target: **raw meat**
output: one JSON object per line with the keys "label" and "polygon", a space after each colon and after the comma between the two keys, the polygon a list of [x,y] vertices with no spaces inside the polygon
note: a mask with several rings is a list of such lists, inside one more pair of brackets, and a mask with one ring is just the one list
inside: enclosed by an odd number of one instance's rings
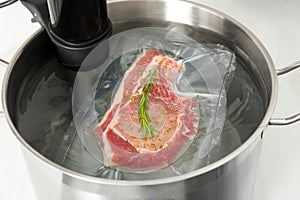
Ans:
{"label": "raw meat", "polygon": [[[164,167],[175,161],[188,147],[196,136],[200,117],[198,104],[193,97],[183,95],[175,91],[174,85],[184,70],[184,66],[156,50],[145,50],[136,60],[126,72],[115,95],[114,99],[110,108],[106,113],[95,130],[103,153],[104,163],[108,166],[114,166],[118,168],[132,169],[137,171],[152,170]],[[151,87],[148,95],[149,101],[147,111],[151,120],[151,125],[153,129],[153,135],[149,136],[141,127],[141,119],[138,111],[144,86],[148,83],[152,74]]]}

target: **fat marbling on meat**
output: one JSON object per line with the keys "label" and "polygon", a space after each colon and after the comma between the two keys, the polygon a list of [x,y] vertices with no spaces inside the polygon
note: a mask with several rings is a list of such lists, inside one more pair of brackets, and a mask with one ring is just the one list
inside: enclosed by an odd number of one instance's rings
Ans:
{"label": "fat marbling on meat", "polygon": [[[115,94],[114,99],[109,110],[108,110],[95,130],[100,145],[102,150],[104,159],[103,161],[105,165],[114,167],[127,168],[133,170],[148,170],[161,168],[167,166],[176,160],[187,148],[191,143],[197,134],[200,115],[199,106],[194,97],[180,94],[176,91],[174,86],[180,76],[184,71],[184,65],[156,50],[144,50],[144,52],[140,55],[126,72]],[[147,111],[151,120],[151,125],[154,131],[152,136],[147,135],[141,127],[141,119],[138,112],[141,96],[143,92],[143,88],[149,79],[151,72],[153,76],[151,82],[152,86],[147,97],[149,101]]]}

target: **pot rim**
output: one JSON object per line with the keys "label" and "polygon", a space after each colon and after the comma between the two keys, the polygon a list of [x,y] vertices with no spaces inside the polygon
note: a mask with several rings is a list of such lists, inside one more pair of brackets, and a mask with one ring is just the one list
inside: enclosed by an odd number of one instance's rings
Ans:
{"label": "pot rim", "polygon": [[[4,78],[2,89],[2,104],[5,117],[9,125],[15,136],[24,147],[37,158],[40,159],[49,166],[61,171],[65,174],[83,181],[102,184],[124,186],[146,186],[163,184],[182,181],[207,173],[225,164],[234,159],[251,145],[262,133],[262,132],[268,125],[276,105],[278,90],[278,82],[274,64],[268,52],[264,46],[252,32],[241,23],[229,16],[219,11],[204,5],[193,2],[189,0],[186,1],[182,0],[175,0],[177,1],[187,3],[195,6],[205,11],[229,21],[245,32],[261,51],[266,60],[269,67],[271,79],[271,90],[270,101],[267,110],[263,119],[258,127],[250,137],[240,146],[228,155],[209,165],[185,174],[166,178],[151,180],[113,180],[90,176],[77,172],[71,170],[61,166],[43,156],[28,144],[20,134],[14,125],[9,115],[6,100],[7,89],[11,74],[13,70],[14,66],[24,50],[30,43],[33,39],[43,32],[43,28],[39,29],[28,38],[21,46],[15,54],[6,71]],[[125,2],[128,0],[108,0],[108,3]],[[164,2],[167,0],[159,0],[158,1]],[[158,0],[147,0],[153,2]]]}

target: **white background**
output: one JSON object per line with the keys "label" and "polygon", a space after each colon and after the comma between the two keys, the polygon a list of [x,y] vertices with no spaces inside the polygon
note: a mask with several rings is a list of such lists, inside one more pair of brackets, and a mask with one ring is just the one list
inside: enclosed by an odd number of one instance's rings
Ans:
{"label": "white background", "polygon": [[[300,1],[294,0],[285,1],[281,0],[200,0],[193,0],[219,10],[238,20],[251,30],[262,42],[266,47],[274,61],[275,65],[280,68],[300,59]],[[264,141],[254,194],[254,200],[300,200],[300,121],[296,124],[283,127],[268,127],[264,135]],[[35,200],[35,198],[25,164],[17,142],[4,119],[0,119],[0,200]],[[30,23],[31,15],[19,2],[9,7],[0,9],[0,57],[10,61],[17,49],[40,25]],[[278,103],[273,117],[283,117],[300,112],[300,69],[279,78],[279,88]],[[5,65],[0,64],[0,76],[2,80],[5,69]]]}

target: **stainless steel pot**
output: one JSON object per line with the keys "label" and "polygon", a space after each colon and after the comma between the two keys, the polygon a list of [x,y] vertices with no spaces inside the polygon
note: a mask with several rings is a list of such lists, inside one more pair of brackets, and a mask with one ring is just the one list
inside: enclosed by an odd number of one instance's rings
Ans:
{"label": "stainless steel pot", "polygon": [[32,68],[37,67],[35,64],[49,53],[54,52],[53,47],[45,33],[41,30],[34,34],[20,49],[11,62],[5,76],[3,87],[3,102],[4,114],[13,132],[20,142],[32,182],[38,199],[70,199],[74,200],[87,199],[190,199],[217,200],[247,200],[252,198],[252,194],[258,162],[262,144],[262,135],[265,128],[269,125],[280,125],[289,124],[300,120],[300,114],[284,119],[271,119],[276,102],[277,94],[277,76],[299,67],[299,63],[295,63],[282,70],[276,71],[273,63],[267,51],[254,35],[242,25],[224,14],[210,8],[190,2],[162,0],[158,1],[135,1],[113,0],[108,2],[108,7],[110,18],[115,24],[126,20],[132,21],[131,26],[121,27],[119,31],[129,29],[139,23],[153,19],[162,22],[158,25],[164,26],[164,22],[172,22],[201,28],[212,33],[207,35],[208,40],[229,45],[247,64],[247,71],[252,75],[253,79],[260,87],[261,93],[265,107],[263,118],[253,133],[244,141],[242,145],[223,158],[207,166],[183,175],[169,178],[151,180],[129,181],[103,179],[90,176],[70,170],[48,159],[34,149],[24,138],[21,132],[16,128],[16,117],[14,112],[16,105],[17,92],[22,86],[22,82]]}

